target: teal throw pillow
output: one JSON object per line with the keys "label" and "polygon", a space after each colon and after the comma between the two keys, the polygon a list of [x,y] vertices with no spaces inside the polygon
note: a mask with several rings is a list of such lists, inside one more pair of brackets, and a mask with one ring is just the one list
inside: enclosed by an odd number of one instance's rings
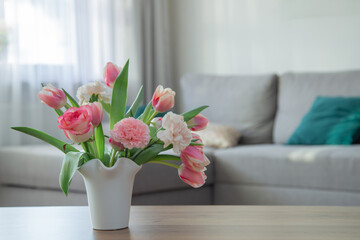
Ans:
{"label": "teal throw pillow", "polygon": [[[311,145],[334,144],[351,144],[349,140],[343,140],[350,138],[355,139],[359,130],[356,126],[356,116],[350,117],[351,115],[360,110],[360,98],[350,97],[347,98],[343,97],[317,97],[314,102],[310,110],[303,118],[301,122],[289,139],[286,144],[291,145]],[[353,132],[345,132],[350,129]]]}
{"label": "teal throw pillow", "polygon": [[360,134],[360,110],[358,110],[350,114],[342,120],[332,128],[327,137],[327,139],[326,144],[345,145],[350,145],[353,143],[357,143],[359,142]]}

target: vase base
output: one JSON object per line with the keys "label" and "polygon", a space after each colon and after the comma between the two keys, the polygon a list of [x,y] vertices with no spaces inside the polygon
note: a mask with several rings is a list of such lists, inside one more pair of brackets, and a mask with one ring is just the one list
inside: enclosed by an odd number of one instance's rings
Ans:
{"label": "vase base", "polygon": [[113,229],[99,229],[93,228],[93,230],[98,231],[116,231],[126,229],[129,227],[127,226],[125,227],[124,227]]}

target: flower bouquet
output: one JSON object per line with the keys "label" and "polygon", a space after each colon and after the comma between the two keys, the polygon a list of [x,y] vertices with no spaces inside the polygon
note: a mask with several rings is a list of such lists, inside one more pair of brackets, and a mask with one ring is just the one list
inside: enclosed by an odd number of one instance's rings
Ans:
{"label": "flower bouquet", "polygon": [[[181,180],[195,188],[201,187],[205,183],[206,177],[205,173],[206,167],[210,162],[204,154],[202,142],[199,136],[191,131],[203,130],[209,121],[199,113],[208,106],[203,106],[179,115],[169,111],[174,105],[175,92],[170,89],[158,86],[152,98],[141,115],[135,118],[138,109],[143,99],[143,88],[141,87],[133,104],[127,110],[127,93],[129,60],[122,69],[110,62],[106,64],[104,72],[104,83],[98,81],[81,86],[77,92],[78,102],[63,89],[58,89],[49,84],[43,86],[38,95],[41,101],[54,109],[58,116],[59,127],[72,143],[67,143],[38,130],[26,127],[13,127],[13,129],[38,138],[52,145],[65,153],[59,180],[62,191],[67,195],[72,178],[78,170],[83,177],[85,182],[94,229],[120,229],[128,226],[129,215],[134,177],[144,163],[149,163],[163,164],[178,169],[178,174]],[[110,132],[109,137],[103,133],[103,110],[110,116]],[[177,155],[163,153],[163,152],[172,149]],[[160,113],[166,114],[162,117],[155,117]],[[109,149],[105,144],[107,138]],[[78,144],[82,147],[74,147]]]}

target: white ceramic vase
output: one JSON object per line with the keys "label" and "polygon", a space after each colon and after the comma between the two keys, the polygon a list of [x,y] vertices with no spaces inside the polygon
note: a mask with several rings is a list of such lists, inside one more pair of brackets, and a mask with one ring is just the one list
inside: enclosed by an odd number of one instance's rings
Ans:
{"label": "white ceramic vase", "polygon": [[119,158],[111,168],[106,167],[99,159],[93,159],[86,163],[78,170],[84,179],[87,193],[88,202],[90,209],[92,225],[95,230],[114,230],[128,227],[132,194],[134,178],[135,178],[136,173],[142,168],[131,160],[127,158]]}

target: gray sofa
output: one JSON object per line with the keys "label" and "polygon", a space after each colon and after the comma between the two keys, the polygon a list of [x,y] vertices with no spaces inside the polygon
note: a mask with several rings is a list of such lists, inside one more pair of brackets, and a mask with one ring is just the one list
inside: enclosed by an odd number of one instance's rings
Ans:
{"label": "gray sofa", "polygon": [[[211,105],[204,113],[212,122],[221,123],[238,128],[244,136],[238,146],[227,149],[205,149],[206,154],[212,162],[207,172],[208,178],[206,185],[199,189],[192,189],[180,181],[175,170],[162,165],[148,164],[137,174],[134,189],[133,204],[230,204],[295,205],[360,205],[360,145],[344,146],[290,146],[284,145],[310,107],[316,96],[360,96],[360,70],[335,73],[290,73],[282,75],[241,76],[223,77],[225,76],[185,75],[181,81],[182,105],[185,110],[204,104]],[[62,153],[50,146],[39,146],[5,147],[0,150],[0,206],[39,205],[82,205],[87,204],[84,185],[78,173],[71,184],[69,196],[65,197],[60,191],[58,185],[58,177],[62,160]]]}

